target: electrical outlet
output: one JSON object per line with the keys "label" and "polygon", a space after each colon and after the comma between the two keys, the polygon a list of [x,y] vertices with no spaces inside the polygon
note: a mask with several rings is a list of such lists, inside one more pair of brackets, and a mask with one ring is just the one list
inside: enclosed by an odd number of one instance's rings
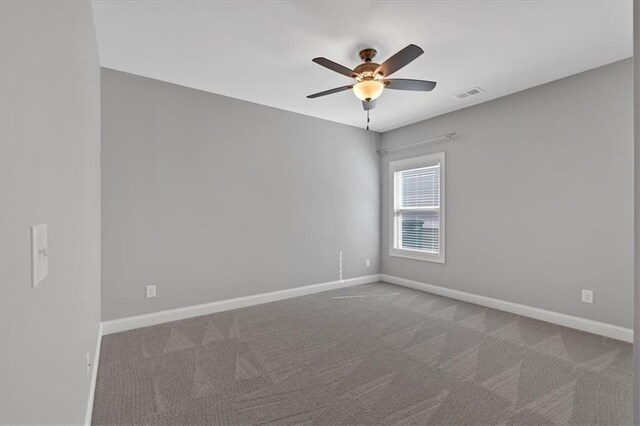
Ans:
{"label": "electrical outlet", "polygon": [[371,266],[371,262],[370,259],[367,258],[365,262],[366,267],[370,267]]}
{"label": "electrical outlet", "polygon": [[86,354],[86,377],[89,378],[91,374],[91,369],[92,365],[91,361],[90,354],[88,351]]}
{"label": "electrical outlet", "polygon": [[48,276],[48,247],[47,224],[39,224],[31,227],[32,257],[32,288],[34,288]]}
{"label": "electrical outlet", "polygon": [[156,297],[156,286],[154,285],[148,285],[150,286],[146,286],[146,298],[152,298]]}
{"label": "electrical outlet", "polygon": [[591,290],[587,290],[583,289],[582,292],[582,302],[586,303],[593,304],[593,291]]}

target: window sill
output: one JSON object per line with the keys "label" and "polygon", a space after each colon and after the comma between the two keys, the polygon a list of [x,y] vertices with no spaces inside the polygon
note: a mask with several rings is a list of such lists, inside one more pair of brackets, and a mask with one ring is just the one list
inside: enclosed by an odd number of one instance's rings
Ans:
{"label": "window sill", "polygon": [[398,257],[416,260],[431,262],[445,264],[444,256],[440,255],[436,255],[432,254],[409,250],[395,249],[393,248],[389,250],[389,255],[394,257]]}

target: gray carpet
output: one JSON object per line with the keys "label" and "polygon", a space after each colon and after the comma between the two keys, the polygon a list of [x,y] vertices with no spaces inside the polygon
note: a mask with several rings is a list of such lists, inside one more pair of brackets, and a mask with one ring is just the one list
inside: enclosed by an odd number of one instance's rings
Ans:
{"label": "gray carpet", "polygon": [[600,425],[632,424],[632,346],[625,343],[430,294],[383,283],[348,288],[105,336],[103,337],[92,424],[232,425],[259,424],[389,424],[546,425],[555,424]]}

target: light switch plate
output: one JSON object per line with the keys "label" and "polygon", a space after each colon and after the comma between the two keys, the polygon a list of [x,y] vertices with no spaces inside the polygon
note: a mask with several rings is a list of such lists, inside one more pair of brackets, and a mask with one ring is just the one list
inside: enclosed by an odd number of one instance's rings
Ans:
{"label": "light switch plate", "polygon": [[39,224],[31,227],[32,259],[32,287],[34,288],[48,276],[48,247],[47,224]]}

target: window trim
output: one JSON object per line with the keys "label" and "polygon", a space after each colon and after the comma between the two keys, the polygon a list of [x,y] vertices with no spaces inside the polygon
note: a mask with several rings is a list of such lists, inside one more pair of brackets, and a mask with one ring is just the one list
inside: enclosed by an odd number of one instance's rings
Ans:
{"label": "window trim", "polygon": [[[389,204],[389,255],[391,256],[445,264],[445,154],[444,152],[437,153],[401,160],[393,161],[389,163],[389,187],[390,191]],[[440,197],[439,204],[439,252],[437,255],[416,250],[397,248],[394,247],[395,235],[395,212],[396,200],[395,173],[400,171],[417,168],[432,166],[439,163],[440,165],[440,189],[439,193]]]}

